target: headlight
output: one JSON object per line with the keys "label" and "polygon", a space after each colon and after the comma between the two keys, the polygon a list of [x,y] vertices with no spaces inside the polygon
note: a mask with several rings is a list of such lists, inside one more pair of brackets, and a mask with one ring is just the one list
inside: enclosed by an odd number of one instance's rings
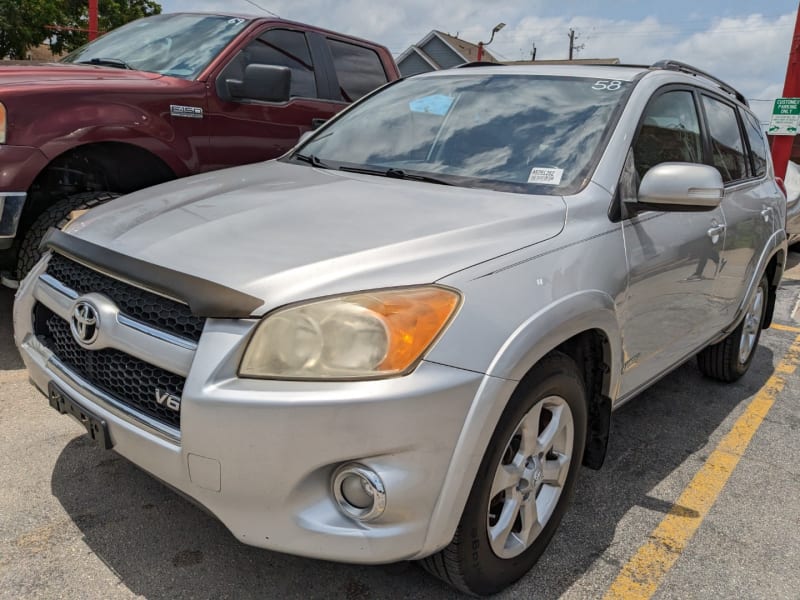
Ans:
{"label": "headlight", "polygon": [[5,106],[0,102],[0,144],[6,144],[7,126],[7,112]]}
{"label": "headlight", "polygon": [[417,287],[360,293],[291,306],[271,313],[260,323],[249,343],[240,366],[239,376],[249,378],[304,379],[359,379],[385,377],[403,373],[412,368],[443,330],[456,310],[461,298],[456,291],[436,286]]}

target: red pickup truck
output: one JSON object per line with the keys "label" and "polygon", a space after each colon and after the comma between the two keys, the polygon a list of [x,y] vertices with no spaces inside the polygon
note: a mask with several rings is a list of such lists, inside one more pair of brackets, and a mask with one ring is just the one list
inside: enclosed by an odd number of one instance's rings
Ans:
{"label": "red pickup truck", "polygon": [[293,146],[300,136],[372,90],[400,75],[387,48],[364,40],[281,19],[225,14],[180,13],[154,16],[129,23],[70,54],[57,63],[0,62],[0,267],[6,284],[12,286],[39,259],[39,239],[49,227],[61,224],[75,211],[88,208],[110,198],[179,177],[277,157]]}

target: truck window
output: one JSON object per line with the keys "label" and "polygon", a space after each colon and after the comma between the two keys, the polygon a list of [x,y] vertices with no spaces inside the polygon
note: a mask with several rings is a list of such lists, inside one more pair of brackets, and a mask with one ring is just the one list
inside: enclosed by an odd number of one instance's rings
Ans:
{"label": "truck window", "polygon": [[377,53],[371,49],[333,39],[327,39],[333,58],[334,65],[338,79],[341,93],[344,100],[350,102],[358,99],[387,82],[387,77],[381,61]]}
{"label": "truck window", "polygon": [[253,64],[262,64],[288,67],[291,71],[291,83],[290,96],[295,97],[317,98],[317,91],[313,65],[305,34],[301,32],[282,29],[272,29],[262,34],[242,50],[231,62],[223,73],[223,78],[242,78],[246,66]]}

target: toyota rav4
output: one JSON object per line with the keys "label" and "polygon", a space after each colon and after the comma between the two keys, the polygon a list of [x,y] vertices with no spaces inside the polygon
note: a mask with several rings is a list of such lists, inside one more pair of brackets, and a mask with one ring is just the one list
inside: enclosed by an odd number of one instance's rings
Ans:
{"label": "toyota rav4", "polygon": [[786,256],[785,198],[776,183],[764,133],[740,93],[713,77],[682,63],[663,62],[650,66],[485,66],[436,72],[392,83],[350,107],[278,160],[189,178],[132,194],[95,209],[45,239],[49,251],[20,286],[14,312],[16,341],[34,382],[58,411],[75,416],[96,440],[202,504],[245,543],[311,557],[360,563],[421,559],[428,571],[470,594],[492,594],[520,578],[542,554],[566,511],[582,463],[596,469],[604,462],[611,412],[694,355],[703,374],[728,383],[746,374],[763,328],[769,326]]}

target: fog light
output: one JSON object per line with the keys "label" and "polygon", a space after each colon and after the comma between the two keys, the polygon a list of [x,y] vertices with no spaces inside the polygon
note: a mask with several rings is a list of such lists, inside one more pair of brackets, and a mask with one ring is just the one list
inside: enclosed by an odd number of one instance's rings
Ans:
{"label": "fog light", "polygon": [[386,504],[386,494],[384,485],[380,477],[372,470],[360,464],[350,463],[339,467],[334,474],[332,481],[332,491],[340,508],[346,516],[361,521],[368,521],[376,519],[384,512]]}

